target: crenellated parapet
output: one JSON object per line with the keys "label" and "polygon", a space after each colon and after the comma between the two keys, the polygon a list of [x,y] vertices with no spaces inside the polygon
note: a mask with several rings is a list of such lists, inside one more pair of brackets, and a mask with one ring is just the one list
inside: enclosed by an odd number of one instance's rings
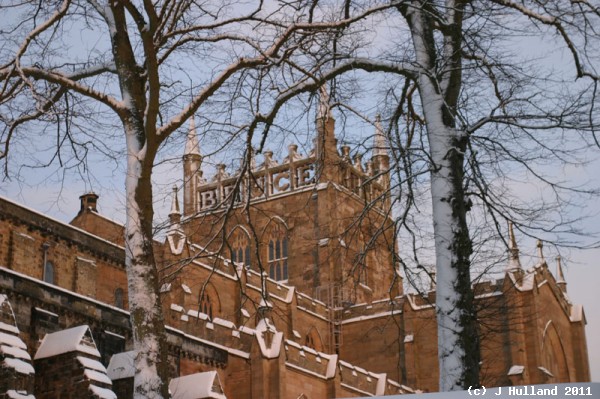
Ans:
{"label": "crenellated parapet", "polygon": [[[200,212],[217,210],[222,207],[228,206],[231,202],[242,204],[248,201],[261,201],[302,191],[318,189],[319,184],[329,182],[324,180],[317,174],[319,159],[314,155],[304,156],[297,152],[297,145],[293,144],[289,146],[288,155],[280,161],[276,160],[270,151],[265,152],[263,156],[263,162],[256,167],[243,173],[227,174],[224,163],[217,165],[217,170],[214,176],[207,180],[202,180],[198,186],[195,198],[197,202],[195,208]],[[363,165],[360,156],[350,157],[350,147],[342,146],[338,161],[334,166],[337,178],[332,183],[337,184],[366,202],[377,201],[376,206],[382,208],[388,203],[385,199],[387,195],[386,179],[382,178],[384,172],[374,168],[372,160]]]}
{"label": "crenellated parapet", "polygon": [[344,145],[338,148],[335,132],[335,120],[332,114],[326,89],[322,88],[320,92],[320,104],[315,122],[316,134],[313,148],[308,155],[301,155],[296,144],[289,144],[287,154],[281,154],[283,159],[276,159],[272,151],[262,151],[262,163],[256,163],[255,154],[250,154],[249,163],[245,158],[241,168],[233,173],[227,173],[225,164],[217,164],[215,175],[205,177],[201,166],[203,159],[200,153],[198,141],[193,120],[190,127],[183,159],[184,167],[184,216],[190,216],[199,212],[214,211],[231,204],[231,202],[242,204],[248,201],[260,201],[301,191],[315,189],[320,184],[333,183],[368,202],[376,202],[375,206],[381,208],[389,207],[389,160],[388,147],[379,115],[376,119],[373,143],[372,158],[363,164],[362,155],[358,154],[351,158],[349,146]]}

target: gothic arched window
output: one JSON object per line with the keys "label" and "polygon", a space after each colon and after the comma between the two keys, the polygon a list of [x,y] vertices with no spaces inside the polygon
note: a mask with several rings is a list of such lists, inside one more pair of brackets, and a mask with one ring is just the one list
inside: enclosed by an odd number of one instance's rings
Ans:
{"label": "gothic arched window", "polygon": [[122,288],[117,288],[114,292],[114,303],[116,307],[123,309],[124,307],[124,293]]}
{"label": "gothic arched window", "polygon": [[55,271],[53,263],[47,260],[44,266],[43,281],[51,284],[55,284]]}
{"label": "gothic arched window", "polygon": [[198,295],[199,312],[207,314],[211,321],[214,317],[218,317],[221,312],[221,307],[219,295],[215,287],[212,283],[201,284],[200,292],[199,290]]}
{"label": "gothic arched window", "polygon": [[200,312],[205,314],[208,315],[210,320],[214,319],[213,318],[213,308],[210,295],[206,293],[205,293],[201,296],[200,305]]}
{"label": "gothic arched window", "polygon": [[268,237],[268,251],[267,255],[268,263],[269,277],[275,280],[279,281],[288,279],[288,243],[287,232],[284,226],[280,224],[276,224],[271,230],[270,234]]}
{"label": "gothic arched window", "polygon": [[232,262],[242,263],[245,267],[250,268],[251,263],[250,240],[248,234],[240,227],[234,229],[230,236],[229,240],[229,244],[231,249],[231,258]]}
{"label": "gothic arched window", "polygon": [[322,352],[324,348],[323,347],[321,336],[314,326],[313,326],[307,335],[306,334],[305,341],[305,346],[309,347],[319,352]]}

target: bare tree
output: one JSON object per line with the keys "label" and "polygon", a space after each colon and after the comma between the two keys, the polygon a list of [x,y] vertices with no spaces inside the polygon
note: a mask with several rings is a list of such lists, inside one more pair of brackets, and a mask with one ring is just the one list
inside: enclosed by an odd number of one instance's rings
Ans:
{"label": "bare tree", "polygon": [[[26,129],[56,126],[56,147],[54,159],[59,159],[69,147],[75,162],[84,162],[87,151],[93,148],[112,154],[113,144],[126,149],[126,260],[131,318],[136,353],[135,396],[142,398],[168,397],[166,343],[159,296],[158,274],[152,248],[153,197],[151,176],[159,148],[194,114],[222,113],[222,123],[234,126],[246,115],[261,111],[246,85],[257,76],[265,76],[270,68],[285,64],[291,53],[301,48],[310,50],[312,32],[340,28],[375,11],[367,10],[337,22],[330,22],[323,14],[313,15],[313,7],[303,2],[273,3],[254,2],[138,1],[63,0],[46,2],[28,1],[3,2],[0,10],[12,20],[2,28],[0,79],[0,142],[5,174],[10,175],[9,149]],[[105,119],[119,121],[124,136],[104,136],[90,127],[102,125]],[[232,127],[229,134],[234,135],[238,132]],[[84,140],[77,133],[88,134]]]}
{"label": "bare tree", "polygon": [[[475,205],[479,216],[497,232],[505,232],[506,220],[514,221],[520,230],[531,236],[552,234],[555,240],[565,239],[561,234],[577,233],[559,214],[565,193],[591,193],[550,178],[538,168],[549,160],[562,163],[579,162],[576,153],[590,145],[598,145],[596,105],[598,78],[597,66],[600,35],[596,28],[600,20],[599,6],[585,0],[573,2],[528,0],[446,1],[393,1],[394,10],[384,10],[368,20],[346,25],[321,42],[320,74],[303,74],[300,68],[286,76],[285,82],[294,81],[272,98],[272,110],[258,115],[250,131],[263,124],[267,135],[282,105],[301,92],[314,91],[325,81],[355,76],[353,83],[370,95],[383,94],[379,101],[390,122],[387,131],[393,158],[391,169],[397,173],[395,189],[402,193],[398,227],[409,229],[409,236],[416,236],[409,226],[410,212],[415,208],[414,181],[427,172],[432,210],[437,286],[438,353],[440,366],[440,391],[455,390],[479,385],[480,351],[477,336],[477,317],[472,288],[472,268],[473,240],[469,233],[469,212]],[[519,203],[511,193],[510,169],[515,169],[549,189],[551,198],[536,202],[530,198]],[[334,104],[351,112],[361,108],[349,105],[360,88],[344,98],[344,85],[334,83]],[[343,19],[364,5],[346,0],[337,4],[338,18]],[[554,69],[547,67],[556,48],[568,55],[567,66],[557,63]],[[385,73],[385,78],[376,81],[357,71]]]}

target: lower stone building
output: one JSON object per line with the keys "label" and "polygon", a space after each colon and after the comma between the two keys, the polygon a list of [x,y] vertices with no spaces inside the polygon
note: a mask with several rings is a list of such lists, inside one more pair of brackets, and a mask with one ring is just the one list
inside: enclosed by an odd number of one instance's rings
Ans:
{"label": "lower stone building", "polygon": [[[438,390],[437,333],[435,314],[435,288],[419,294],[405,293],[397,260],[395,225],[391,217],[389,162],[381,127],[377,126],[371,160],[364,164],[358,155],[351,159],[348,145],[337,149],[332,115],[319,115],[315,151],[303,157],[294,144],[280,163],[267,151],[260,166],[253,161],[247,170],[230,176],[221,164],[210,181],[204,178],[195,129],[190,129],[183,159],[183,214],[175,190],[165,238],[153,245],[162,280],[161,295],[168,342],[173,398],[286,399],[309,399],[376,396]],[[68,392],[65,397],[113,399],[132,397],[133,377],[123,226],[98,213],[98,194],[82,194],[80,211],[68,225],[0,197],[0,398],[57,397],[57,391]],[[474,284],[482,346],[481,381],[486,387],[554,382],[590,381],[583,307],[570,302],[559,259],[554,275],[541,251],[537,264],[528,269],[522,267],[514,235],[510,227],[509,258],[502,278]],[[57,348],[56,337],[68,337],[69,346]]]}

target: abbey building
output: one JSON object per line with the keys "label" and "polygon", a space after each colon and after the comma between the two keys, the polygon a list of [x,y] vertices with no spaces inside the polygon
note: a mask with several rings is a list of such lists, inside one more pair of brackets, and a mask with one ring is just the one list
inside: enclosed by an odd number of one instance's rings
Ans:
{"label": "abbey building", "polygon": [[[397,253],[389,194],[389,158],[382,129],[377,126],[370,159],[351,158],[349,146],[337,147],[334,118],[325,106],[318,114],[314,151],[303,156],[294,144],[280,157],[266,151],[260,164],[249,154],[240,171],[228,175],[224,165],[219,165],[214,176],[204,176],[202,157],[193,124],[190,129],[183,157],[183,196],[176,186],[165,239],[154,244],[162,278],[161,297],[167,328],[172,379],[170,386],[173,398],[258,398],[309,399],[389,395],[438,390],[435,287],[423,295],[405,293],[395,257]],[[6,199],[0,199],[0,398],[132,398],[133,374],[124,253],[123,227],[98,213],[96,193],[81,195],[81,208],[70,224],[59,222]],[[523,268],[511,228],[509,261],[503,278],[476,284],[482,346],[481,380],[486,387],[590,380],[583,308],[570,302],[559,260],[550,266],[540,249],[539,262],[529,269]]]}

